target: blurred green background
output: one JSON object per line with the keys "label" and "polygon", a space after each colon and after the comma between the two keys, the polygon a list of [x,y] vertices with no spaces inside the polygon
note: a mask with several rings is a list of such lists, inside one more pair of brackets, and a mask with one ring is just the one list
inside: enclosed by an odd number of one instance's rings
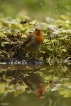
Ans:
{"label": "blurred green background", "polygon": [[63,14],[67,15],[71,15],[70,11],[71,9],[71,0],[0,0],[0,13],[4,14],[6,16],[10,16],[14,18],[19,14],[27,15],[32,18],[35,19],[42,20],[46,18],[44,17],[48,17],[46,16],[56,18]]}

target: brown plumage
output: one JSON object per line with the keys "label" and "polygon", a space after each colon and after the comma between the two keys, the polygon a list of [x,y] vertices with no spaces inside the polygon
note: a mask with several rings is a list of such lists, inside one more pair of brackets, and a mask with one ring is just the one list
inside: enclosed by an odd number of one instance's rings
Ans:
{"label": "brown plumage", "polygon": [[27,50],[31,52],[33,52],[39,49],[39,46],[40,48],[42,43],[43,43],[44,38],[42,33],[41,28],[36,28],[34,32],[28,36],[26,40],[23,44],[22,47],[23,47]]}
{"label": "brown plumage", "polygon": [[27,85],[30,90],[36,94],[39,98],[43,98],[46,90],[46,85],[44,79],[38,74],[32,74],[30,75],[25,78],[24,79],[25,84]]}

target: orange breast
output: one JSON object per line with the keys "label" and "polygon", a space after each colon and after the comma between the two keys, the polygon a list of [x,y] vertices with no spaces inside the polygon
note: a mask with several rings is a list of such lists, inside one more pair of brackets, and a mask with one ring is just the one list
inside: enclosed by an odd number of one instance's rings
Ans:
{"label": "orange breast", "polygon": [[42,32],[38,32],[40,33],[34,33],[34,34],[37,44],[42,44],[44,40],[44,38]]}
{"label": "orange breast", "polygon": [[45,82],[42,87],[40,85],[38,88],[35,93],[37,93],[35,94],[41,98],[45,96],[44,95],[46,91],[46,87]]}
{"label": "orange breast", "polygon": [[40,37],[36,36],[36,38],[35,36],[37,44],[42,44],[44,39],[43,36],[38,36]]}

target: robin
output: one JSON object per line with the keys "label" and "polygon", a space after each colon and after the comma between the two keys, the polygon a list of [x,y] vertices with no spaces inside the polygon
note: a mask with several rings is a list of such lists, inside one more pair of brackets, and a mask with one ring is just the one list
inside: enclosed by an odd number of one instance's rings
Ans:
{"label": "robin", "polygon": [[26,40],[22,45],[22,47],[23,47],[30,52],[33,52],[39,49],[41,46],[44,40],[44,39],[41,28],[36,28],[34,32],[29,35]]}
{"label": "robin", "polygon": [[24,83],[28,86],[28,90],[29,90],[36,94],[39,98],[43,98],[46,90],[46,85],[43,78],[38,74],[32,74],[24,78]]}

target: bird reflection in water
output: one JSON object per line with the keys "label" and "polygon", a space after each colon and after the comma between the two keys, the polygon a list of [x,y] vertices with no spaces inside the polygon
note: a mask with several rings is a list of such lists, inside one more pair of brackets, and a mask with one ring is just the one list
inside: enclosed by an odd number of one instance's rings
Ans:
{"label": "bird reflection in water", "polygon": [[38,74],[33,74],[33,73],[23,79],[25,84],[29,87],[25,89],[28,90],[29,90],[36,94],[39,98],[44,98],[44,95],[46,91],[46,85],[44,79]]}

